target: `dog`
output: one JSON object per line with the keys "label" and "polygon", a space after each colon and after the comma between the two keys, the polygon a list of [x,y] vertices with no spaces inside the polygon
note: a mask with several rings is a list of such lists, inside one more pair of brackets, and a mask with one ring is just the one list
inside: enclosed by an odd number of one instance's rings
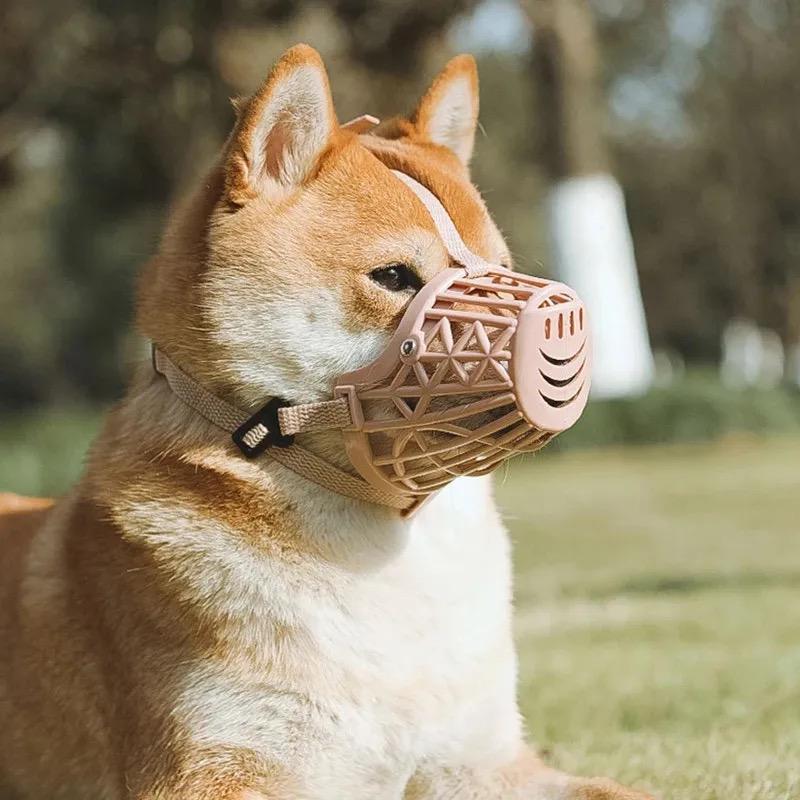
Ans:
{"label": "dog", "polygon": [[[84,477],[62,500],[52,501],[3,496],[0,519],[0,787],[18,800],[445,800],[644,800],[648,796],[605,779],[570,777],[546,766],[525,742],[515,694],[516,660],[512,634],[509,542],[486,478],[457,478],[408,519],[394,509],[331,492],[269,457],[244,459],[227,434],[183,402],[149,364],[142,364],[90,451]],[[439,74],[410,116],[392,119],[370,132],[337,123],[324,64],[313,48],[298,44],[283,55],[253,97],[236,103],[237,121],[217,163],[193,195],[173,210],[157,254],[142,271],[136,327],[211,393],[243,409],[277,396],[295,404],[325,401],[336,376],[367,364],[382,351],[416,290],[449,265],[448,253],[425,207],[390,171],[401,170],[436,194],[471,249],[492,263],[510,265],[509,250],[470,180],[468,169],[478,116],[477,70],[471,56],[456,56]],[[297,437],[307,451],[348,471],[340,431],[318,431]]]}

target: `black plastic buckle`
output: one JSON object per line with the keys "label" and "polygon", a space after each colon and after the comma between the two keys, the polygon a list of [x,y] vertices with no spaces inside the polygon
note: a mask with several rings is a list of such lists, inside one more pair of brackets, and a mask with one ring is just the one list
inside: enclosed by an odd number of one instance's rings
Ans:
{"label": "black plastic buckle", "polygon": [[[254,458],[273,446],[284,448],[291,446],[294,442],[294,435],[281,435],[278,414],[278,409],[292,405],[281,398],[273,398],[262,408],[254,414],[231,434],[233,441],[247,458]],[[244,438],[251,430],[259,424],[264,426],[269,433],[254,446],[248,445]]]}

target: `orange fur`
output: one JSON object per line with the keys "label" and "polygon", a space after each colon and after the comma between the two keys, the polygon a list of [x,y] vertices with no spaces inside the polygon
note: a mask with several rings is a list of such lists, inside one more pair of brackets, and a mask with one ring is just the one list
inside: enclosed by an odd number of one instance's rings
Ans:
{"label": "orange fur", "polygon": [[[144,364],[94,444],[86,473],[74,491],[57,503],[0,494],[0,710],[0,786],[11,785],[21,798],[86,798],[154,800],[257,800],[355,797],[352,780],[386,787],[396,780],[388,766],[365,777],[350,763],[360,751],[338,759],[327,755],[337,736],[320,746],[320,778],[305,753],[315,742],[309,720],[321,720],[345,739],[359,724],[338,719],[333,696],[362,697],[361,661],[324,661],[335,627],[309,625],[301,610],[321,606],[332,616],[357,604],[353,590],[363,583],[378,596],[386,587],[373,576],[388,570],[409,545],[388,512],[357,509],[295,479],[268,458],[258,464],[244,461],[223,433],[192,414]],[[469,246],[489,260],[508,261],[508,250],[469,177],[465,164],[477,115],[477,78],[471,58],[454,59],[408,119],[397,119],[369,137],[338,128],[322,63],[311,47],[298,46],[287,53],[252,99],[238,104],[238,121],[219,161],[193,196],[173,212],[158,254],[148,263],[139,286],[137,326],[215,393],[246,406],[264,399],[260,376],[280,360],[287,399],[298,400],[324,393],[325,377],[304,369],[301,353],[283,352],[280,337],[264,342],[257,334],[269,314],[262,304],[276,292],[290,298],[310,330],[328,312],[345,336],[378,338],[392,331],[408,297],[390,296],[369,280],[369,270],[386,263],[408,262],[426,279],[449,263],[425,208],[385,168],[400,168],[431,188],[446,206]],[[368,788],[371,797],[495,799],[636,800],[644,797],[608,783],[558,777],[529,754],[498,768],[403,762],[408,781],[390,795]],[[465,675],[390,676],[395,663],[380,664],[369,704],[382,700],[402,719],[414,716],[419,688],[433,680],[444,704],[456,686],[479,696],[510,647],[504,629]],[[323,141],[281,106],[288,80],[329,134]],[[453,81],[461,81],[456,111],[467,103],[463,125],[440,112]],[[308,446],[333,458],[342,457],[336,436],[319,435]],[[270,698],[283,710],[279,716],[271,706],[245,721],[253,704]],[[383,529],[375,540],[354,523],[362,516]],[[399,758],[400,741],[393,740],[384,758]],[[357,644],[344,631],[336,645],[344,649]],[[351,353],[328,355],[331,371]],[[461,155],[435,140],[444,131]],[[264,131],[263,117],[274,112],[274,126]],[[463,696],[446,713],[462,713]],[[311,519],[331,520],[328,527],[310,524]],[[297,602],[279,605],[288,592]]]}

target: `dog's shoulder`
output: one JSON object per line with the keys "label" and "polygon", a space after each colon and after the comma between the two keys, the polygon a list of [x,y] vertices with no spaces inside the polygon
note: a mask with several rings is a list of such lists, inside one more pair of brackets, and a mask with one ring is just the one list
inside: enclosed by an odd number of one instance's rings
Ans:
{"label": "dog's shoulder", "polygon": [[47,498],[25,496],[11,493],[6,493],[0,492],[0,517],[7,521],[13,516],[29,515],[50,508],[54,504],[54,500]]}
{"label": "dog's shoulder", "polygon": [[47,498],[30,497],[7,493],[0,493],[0,554],[0,564],[3,574],[7,576],[3,583],[7,585],[21,569],[19,565],[29,547],[35,532],[41,527],[55,502]]}

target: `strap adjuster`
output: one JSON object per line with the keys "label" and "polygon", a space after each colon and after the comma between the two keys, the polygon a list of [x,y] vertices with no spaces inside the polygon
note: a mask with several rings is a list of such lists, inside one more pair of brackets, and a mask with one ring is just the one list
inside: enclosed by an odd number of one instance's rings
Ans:
{"label": "strap adjuster", "polygon": [[280,398],[273,398],[232,433],[233,441],[247,458],[254,458],[273,446],[284,448],[290,447],[294,443],[295,435],[285,435],[281,433],[278,415],[279,409],[289,406],[289,402]]}

